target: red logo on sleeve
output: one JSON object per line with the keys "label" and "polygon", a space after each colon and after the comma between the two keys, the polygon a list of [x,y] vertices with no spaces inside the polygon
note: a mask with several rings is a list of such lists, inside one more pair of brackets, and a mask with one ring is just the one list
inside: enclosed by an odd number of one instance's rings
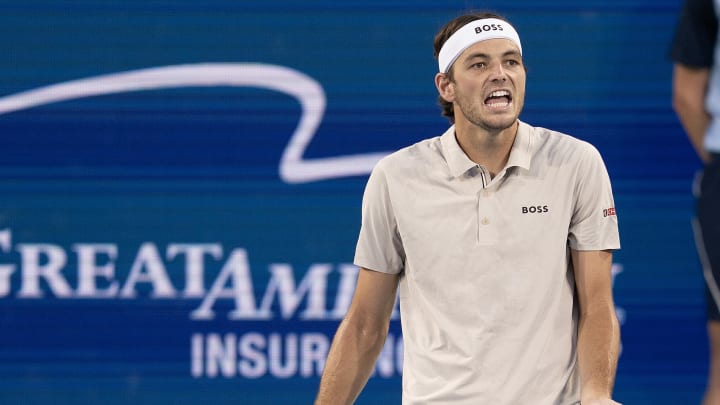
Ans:
{"label": "red logo on sleeve", "polygon": [[616,211],[614,207],[606,209],[603,209],[603,217],[614,216],[616,216]]}

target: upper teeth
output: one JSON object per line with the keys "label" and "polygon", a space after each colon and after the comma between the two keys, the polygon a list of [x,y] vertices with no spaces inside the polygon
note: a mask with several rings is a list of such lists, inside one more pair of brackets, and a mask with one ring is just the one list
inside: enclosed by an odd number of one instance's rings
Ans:
{"label": "upper teeth", "polygon": [[505,90],[500,90],[492,92],[490,96],[492,97],[496,97],[509,96],[509,92]]}

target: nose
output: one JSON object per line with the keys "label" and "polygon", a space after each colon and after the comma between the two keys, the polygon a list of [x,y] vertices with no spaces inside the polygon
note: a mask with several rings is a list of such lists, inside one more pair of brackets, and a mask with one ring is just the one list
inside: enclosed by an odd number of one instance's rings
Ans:
{"label": "nose", "polygon": [[504,81],[507,79],[507,75],[505,70],[501,63],[495,63],[491,65],[490,70],[490,75],[489,79],[493,81]]}

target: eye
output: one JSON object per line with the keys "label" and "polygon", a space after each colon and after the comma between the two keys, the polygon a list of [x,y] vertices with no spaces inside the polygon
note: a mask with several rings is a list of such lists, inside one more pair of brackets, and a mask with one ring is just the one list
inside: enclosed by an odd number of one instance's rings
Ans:
{"label": "eye", "polygon": [[488,65],[484,62],[476,62],[471,65],[472,68],[481,69],[485,68]]}

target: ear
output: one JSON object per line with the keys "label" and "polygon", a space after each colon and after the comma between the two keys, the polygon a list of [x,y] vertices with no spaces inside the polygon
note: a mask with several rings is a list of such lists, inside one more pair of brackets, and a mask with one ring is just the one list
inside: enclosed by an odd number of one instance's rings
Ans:
{"label": "ear", "polygon": [[451,103],[454,102],[455,97],[454,90],[454,83],[451,82],[446,74],[441,73],[437,73],[435,77],[435,84],[439,94],[444,100]]}

